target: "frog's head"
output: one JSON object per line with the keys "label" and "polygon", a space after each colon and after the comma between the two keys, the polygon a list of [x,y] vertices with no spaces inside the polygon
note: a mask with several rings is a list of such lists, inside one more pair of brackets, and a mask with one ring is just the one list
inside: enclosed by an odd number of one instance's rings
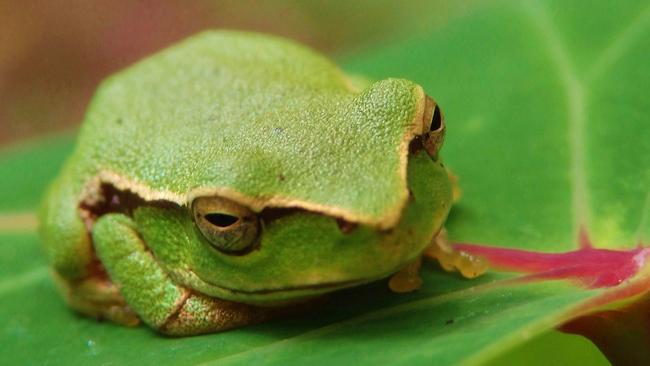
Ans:
{"label": "frog's head", "polygon": [[[338,114],[347,125],[347,131],[336,139],[315,133],[310,144],[282,144],[279,150],[292,152],[280,167],[267,168],[276,162],[258,150],[257,156],[245,153],[237,169],[221,171],[218,175],[239,174],[258,182],[247,190],[228,188],[223,184],[198,187],[190,191],[183,205],[149,204],[135,211],[135,217],[144,238],[165,267],[182,282],[195,289],[224,299],[257,304],[292,301],[375,280],[388,276],[419,256],[443,224],[451,205],[451,193],[447,172],[437,157],[445,127],[438,106],[414,84],[388,80],[375,85],[351,100],[344,113]],[[399,141],[385,142],[394,130],[401,131]],[[400,86],[402,93],[386,93],[386,86]],[[356,130],[360,125],[373,127],[361,133]],[[283,134],[290,134],[292,126],[284,125]],[[414,100],[412,104],[405,103],[404,98]],[[275,194],[267,193],[274,186]]]}
{"label": "frog's head", "polygon": [[[133,193],[144,202],[132,211],[139,231],[159,262],[178,282],[209,295],[240,302],[266,304],[297,300],[387,277],[418,257],[441,227],[451,207],[451,188],[448,175],[438,157],[445,126],[439,107],[416,83],[401,79],[384,79],[356,92],[337,68],[312,52],[289,42],[263,37],[254,56],[202,46],[190,58],[192,43],[157,57],[165,62],[139,65],[103,86],[84,134],[116,136],[110,144],[101,143],[88,150],[100,156],[110,156],[111,171],[99,172],[100,180],[120,191]],[[133,83],[158,92],[154,99],[146,94],[125,92]],[[191,90],[183,90],[177,85],[192,85]],[[105,121],[118,119],[122,123],[113,125]],[[221,70],[224,63],[237,69]],[[145,148],[131,142],[141,140]],[[255,74],[263,66],[264,74]]]}

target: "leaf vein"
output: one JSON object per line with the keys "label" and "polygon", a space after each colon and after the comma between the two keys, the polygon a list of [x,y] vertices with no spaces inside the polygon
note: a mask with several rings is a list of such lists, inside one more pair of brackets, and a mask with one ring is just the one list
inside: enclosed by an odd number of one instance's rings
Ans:
{"label": "leaf vein", "polygon": [[630,49],[632,45],[646,30],[650,29],[650,3],[625,29],[621,31],[596,59],[588,71],[585,80],[588,82],[592,82],[601,76],[611,67]]}
{"label": "leaf vein", "polygon": [[568,133],[567,140],[570,155],[569,168],[569,174],[571,182],[571,202],[573,222],[573,236],[577,237],[580,227],[589,223],[591,210],[587,185],[586,164],[586,149],[585,134],[587,119],[587,102],[584,84],[578,77],[567,49],[556,27],[551,21],[546,8],[540,2],[523,2],[525,11],[533,21],[541,33],[550,54],[550,58],[556,66],[561,82],[564,86],[567,102]]}

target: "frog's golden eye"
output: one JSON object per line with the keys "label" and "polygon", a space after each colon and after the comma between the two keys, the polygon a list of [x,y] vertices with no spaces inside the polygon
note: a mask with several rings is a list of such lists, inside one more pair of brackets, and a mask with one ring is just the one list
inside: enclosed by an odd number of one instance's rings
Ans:
{"label": "frog's golden eye", "polygon": [[260,227],[258,218],[251,210],[230,200],[218,197],[199,197],[194,200],[192,204],[192,210],[194,221],[199,230],[211,245],[222,252],[235,253],[248,249],[257,239]]}
{"label": "frog's golden eye", "polygon": [[426,99],[424,118],[423,122],[424,126],[423,145],[432,158],[437,159],[437,155],[444,142],[445,128],[444,118],[440,109],[436,102],[427,96]]}

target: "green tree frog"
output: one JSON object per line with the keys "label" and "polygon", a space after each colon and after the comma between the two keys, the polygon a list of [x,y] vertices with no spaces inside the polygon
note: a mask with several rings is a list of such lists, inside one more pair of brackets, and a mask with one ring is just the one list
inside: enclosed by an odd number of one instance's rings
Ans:
{"label": "green tree frog", "polygon": [[416,83],[401,79],[388,79],[370,83],[354,82],[323,56],[290,41],[265,35],[235,32],[213,31],[199,34],[138,63],[102,82],[89,107],[74,151],[46,195],[41,212],[41,235],[57,283],[70,307],[84,314],[129,325],[142,322],[167,335],[187,335],[219,331],[264,320],[290,307],[329,292],[385,278],[416,262],[442,227],[452,203],[452,184],[438,156],[445,128],[441,111]]}

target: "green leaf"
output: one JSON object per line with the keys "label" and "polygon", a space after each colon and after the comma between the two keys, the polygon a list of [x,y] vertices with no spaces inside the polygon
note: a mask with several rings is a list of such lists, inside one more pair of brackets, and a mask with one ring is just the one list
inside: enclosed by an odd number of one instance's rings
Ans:
{"label": "green leaf", "polygon": [[603,355],[598,352],[594,345],[585,338],[556,331],[550,331],[537,337],[531,341],[524,343],[507,353],[502,354],[489,362],[488,366],[517,366],[521,365],[534,366],[561,365],[588,365],[592,366],[611,365]]}
{"label": "green leaf", "polygon": [[[511,346],[552,325],[568,306],[586,297],[585,293],[576,293],[571,286],[559,284],[533,284],[497,291],[488,283],[496,277],[488,276],[479,281],[470,282],[438,271],[427,270],[424,277],[429,285],[417,294],[400,296],[390,293],[384,283],[344,292],[333,297],[320,312],[213,335],[175,339],[164,338],[144,327],[132,329],[79,317],[69,311],[56,292],[37,250],[37,239],[34,234],[12,235],[2,235],[1,268],[12,263],[10,253],[18,246],[28,248],[20,257],[25,267],[21,272],[12,267],[13,273],[3,272],[0,293],[4,299],[3,312],[14,316],[2,318],[0,336],[6,349],[29,350],[4,355],[4,360],[12,364],[47,363],[100,364],[107,363],[122,364],[137,359],[140,364],[168,363],[175,364],[213,363],[218,364],[285,364],[289,362],[312,362],[326,364],[333,362],[350,362],[362,353],[365,363],[392,361],[405,364],[422,363],[435,359],[444,364],[453,364],[472,356],[478,361],[486,355],[499,354],[504,346]],[[494,337],[502,338],[496,348]]]}
{"label": "green leaf", "polygon": [[37,207],[48,184],[53,178],[61,167],[65,156],[71,152],[73,147],[71,136],[57,136],[30,142],[0,150],[0,176],[5,178],[0,180],[0,212],[5,212],[33,210]]}
{"label": "green leaf", "polygon": [[[585,226],[598,247],[629,248],[648,238],[650,143],[645,126],[650,109],[644,86],[650,84],[647,56],[650,49],[650,8],[642,1],[618,3],[569,2],[561,1],[489,3],[448,23],[392,45],[382,45],[341,59],[347,70],[377,78],[392,76],[405,77],[420,83],[442,106],[449,130],[443,157],[459,177],[464,194],[447,223],[452,240],[547,251],[575,250],[580,224]],[[383,282],[337,294],[318,312],[218,334],[178,339],[163,338],[145,328],[130,329],[77,317],[65,307],[48,275],[33,231],[19,233],[5,225],[0,238],[0,294],[4,316],[0,323],[0,338],[6,351],[3,360],[8,363],[55,364],[65,363],[216,364],[356,363],[361,364],[483,364],[504,359],[509,351],[571,318],[610,304],[644,277],[606,290],[585,290],[560,281],[519,284],[501,281],[511,275],[492,273],[471,282],[425,265],[423,289],[408,295],[391,294]],[[70,150],[68,143],[46,143],[0,155],[0,171],[10,178],[1,182],[2,207],[8,214],[35,207],[43,187]]]}

